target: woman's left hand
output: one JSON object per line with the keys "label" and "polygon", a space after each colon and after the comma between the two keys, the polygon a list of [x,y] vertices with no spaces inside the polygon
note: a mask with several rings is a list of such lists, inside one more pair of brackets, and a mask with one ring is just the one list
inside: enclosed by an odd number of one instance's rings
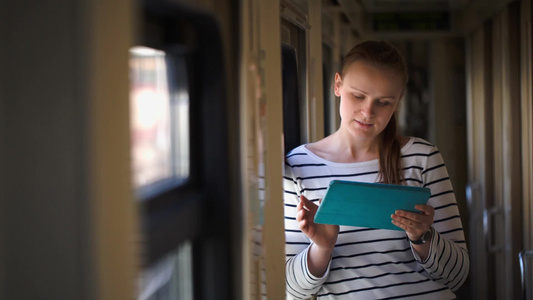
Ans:
{"label": "woman's left hand", "polygon": [[421,238],[430,228],[433,223],[434,219],[434,208],[429,205],[425,205],[419,204],[414,207],[421,212],[419,213],[401,210],[397,210],[392,216],[392,223],[397,226],[405,230],[410,240],[417,240]]}

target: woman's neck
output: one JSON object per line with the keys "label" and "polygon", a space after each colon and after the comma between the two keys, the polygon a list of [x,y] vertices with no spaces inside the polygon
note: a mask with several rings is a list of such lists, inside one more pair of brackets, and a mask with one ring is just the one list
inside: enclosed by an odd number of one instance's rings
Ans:
{"label": "woman's neck", "polygon": [[336,144],[338,148],[341,153],[345,153],[346,157],[354,161],[366,161],[376,159],[380,156],[379,155],[378,138],[370,139],[362,139],[364,138],[357,139],[350,135],[345,134],[342,130],[338,130],[334,135],[332,135],[333,140],[333,144]]}
{"label": "woman's neck", "polygon": [[335,162],[345,163],[369,161],[379,158],[378,146],[376,141],[356,140],[346,136],[340,130],[325,138],[315,143],[309,144],[308,147],[313,153],[327,160]]}

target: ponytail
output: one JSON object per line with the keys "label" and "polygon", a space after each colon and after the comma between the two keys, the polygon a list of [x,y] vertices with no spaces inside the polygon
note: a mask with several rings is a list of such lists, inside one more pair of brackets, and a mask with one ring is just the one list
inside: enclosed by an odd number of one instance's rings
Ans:
{"label": "ponytail", "polygon": [[379,163],[380,167],[379,174],[379,178],[380,182],[388,184],[396,184],[400,185],[402,181],[401,150],[400,143],[397,132],[397,126],[396,113],[394,113],[385,129],[381,132],[381,141],[379,144]]}

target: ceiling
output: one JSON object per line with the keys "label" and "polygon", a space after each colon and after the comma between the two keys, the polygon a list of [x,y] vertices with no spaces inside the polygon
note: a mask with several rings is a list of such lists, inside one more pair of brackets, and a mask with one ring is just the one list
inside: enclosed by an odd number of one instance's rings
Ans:
{"label": "ceiling", "polygon": [[343,14],[347,24],[356,35],[364,36],[369,34],[389,38],[424,38],[454,36],[463,36],[498,11],[514,0],[330,0],[331,5],[339,7]]}
{"label": "ceiling", "polygon": [[457,10],[465,7],[471,0],[361,0],[362,5],[366,11],[371,13],[378,12],[419,12],[442,11],[448,11]]}

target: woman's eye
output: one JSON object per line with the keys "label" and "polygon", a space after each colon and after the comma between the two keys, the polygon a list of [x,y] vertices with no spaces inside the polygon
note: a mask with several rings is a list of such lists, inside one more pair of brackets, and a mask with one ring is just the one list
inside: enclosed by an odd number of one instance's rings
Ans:
{"label": "woman's eye", "polygon": [[390,102],[386,101],[377,101],[377,104],[380,106],[386,106],[390,104]]}
{"label": "woman's eye", "polygon": [[360,95],[353,95],[354,97],[360,100],[363,100],[364,98],[364,96]]}

